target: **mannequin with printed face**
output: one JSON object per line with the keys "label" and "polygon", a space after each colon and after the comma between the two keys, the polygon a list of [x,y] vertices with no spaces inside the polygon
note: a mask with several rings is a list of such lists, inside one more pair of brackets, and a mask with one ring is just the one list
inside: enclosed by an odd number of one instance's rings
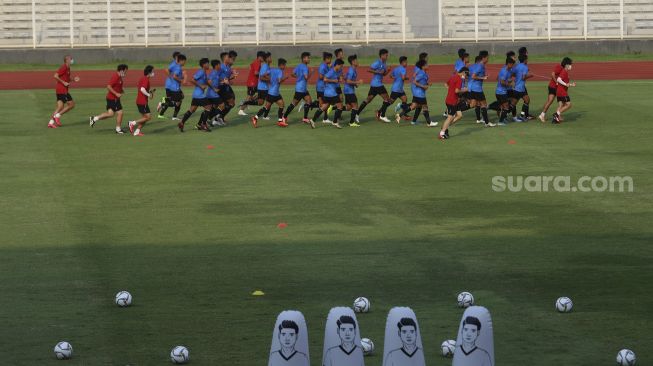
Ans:
{"label": "mannequin with printed face", "polygon": [[285,311],[280,314],[275,325],[268,366],[309,366],[310,364],[308,353],[308,340],[306,324],[302,314],[295,311]]}
{"label": "mannequin with printed face", "polygon": [[329,313],[325,329],[324,351],[323,358],[323,366],[364,366],[364,358],[363,351],[360,344],[360,333],[357,321],[356,316],[351,308],[342,307],[332,308]]}

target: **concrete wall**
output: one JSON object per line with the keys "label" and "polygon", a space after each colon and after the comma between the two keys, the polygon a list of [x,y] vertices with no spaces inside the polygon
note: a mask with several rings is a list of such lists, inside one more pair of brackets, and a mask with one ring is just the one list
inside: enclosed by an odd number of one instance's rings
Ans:
{"label": "concrete wall", "polygon": [[331,51],[337,47],[343,47],[348,54],[355,53],[361,56],[376,56],[379,48],[388,48],[393,55],[403,54],[411,57],[423,51],[433,55],[454,55],[459,47],[465,47],[471,55],[484,48],[492,54],[500,55],[511,49],[515,50],[521,46],[527,46],[531,54],[563,55],[568,54],[583,54],[606,55],[634,53],[653,53],[653,39],[643,40],[627,40],[558,41],[481,42],[413,43],[391,43],[364,45],[277,45],[213,47],[142,48],[60,49],[0,49],[0,64],[17,64],[21,63],[36,64],[59,64],[65,54],[73,54],[76,62],[85,64],[102,63],[110,63],[120,61],[137,62],[170,60],[173,50],[180,50],[192,59],[211,56],[215,57],[223,49],[233,49],[246,59],[252,58],[258,49],[269,50],[276,57],[296,57],[301,52],[305,50],[317,55],[326,50]]}

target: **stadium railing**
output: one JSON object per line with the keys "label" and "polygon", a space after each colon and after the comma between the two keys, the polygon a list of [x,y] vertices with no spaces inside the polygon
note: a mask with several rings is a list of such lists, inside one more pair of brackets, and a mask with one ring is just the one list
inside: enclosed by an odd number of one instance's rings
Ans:
{"label": "stadium railing", "polygon": [[346,43],[450,41],[517,40],[539,39],[653,38],[653,1],[646,0],[440,0],[428,6],[420,0],[124,0],[0,0],[0,48],[78,47],[259,44]]}

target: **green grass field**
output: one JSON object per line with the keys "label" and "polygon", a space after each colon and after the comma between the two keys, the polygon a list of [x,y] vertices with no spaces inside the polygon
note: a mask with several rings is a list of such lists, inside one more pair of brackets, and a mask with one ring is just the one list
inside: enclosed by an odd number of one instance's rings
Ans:
{"label": "green grass field", "polygon": [[[637,53],[631,53],[627,54],[601,55],[577,54],[570,54],[574,61],[579,62],[591,62],[595,61],[599,62],[612,61],[648,61],[653,60],[653,54]],[[55,69],[58,65],[59,60],[54,60],[56,61],[54,65],[21,63],[22,64],[0,64],[0,72],[7,71],[49,71]],[[74,65],[74,69],[78,71],[83,70],[114,70],[119,61],[114,62],[86,64],[82,62],[78,62]],[[146,65],[151,64],[157,69],[163,69],[167,67],[169,60],[151,60],[147,62],[126,62],[132,70],[138,70],[143,69]],[[455,61],[456,55],[431,55],[428,62],[433,65],[440,64],[451,64]],[[549,62],[560,62],[562,56],[558,55],[532,55],[529,59],[530,63]],[[252,60],[247,58],[239,57],[234,65],[237,67],[247,67]],[[360,57],[359,60],[360,65],[369,65],[376,60],[376,57]],[[312,65],[318,65],[321,58],[321,54],[313,54],[312,61]],[[289,65],[295,65],[301,62],[298,55],[297,57],[288,59]],[[196,65],[198,60],[188,59],[187,65]],[[395,62],[400,55],[395,54],[390,57],[391,62]],[[501,63],[502,59],[498,54],[493,61]],[[206,57],[217,57],[219,53],[217,50],[216,53]],[[407,55],[412,61],[417,55]],[[410,61],[411,64],[415,62]]]}
{"label": "green grass field", "polygon": [[[72,342],[76,356],[65,365],[166,365],[171,347],[180,343],[189,347],[193,365],[266,365],[275,316],[284,309],[300,309],[308,320],[312,365],[320,365],[325,318],[331,306],[349,306],[357,295],[372,300],[372,312],[358,316],[363,336],[376,342],[377,354],[366,359],[366,365],[381,365],[385,318],[391,306],[411,306],[418,316],[428,365],[450,365],[438,355],[441,341],[455,338],[462,311],[455,303],[457,293],[466,289],[491,311],[494,323],[496,358],[499,365],[613,365],[618,349],[629,348],[636,352],[641,365],[651,365],[653,350],[650,340],[653,296],[646,288],[653,282],[652,133],[649,110],[651,81],[582,82],[572,92],[574,107],[561,126],[531,122],[487,130],[475,124],[472,110],[451,132],[451,140],[438,142],[435,130],[416,126],[378,123],[372,114],[377,101],[365,111],[362,127],[339,130],[321,126],[313,130],[295,122],[283,130],[266,121],[255,131],[245,118],[232,116],[232,126],[208,134],[192,131],[180,135],[171,121],[155,121],[146,127],[143,139],[113,134],[113,121],[100,121],[94,130],[88,127],[87,117],[104,109],[104,90],[73,90],[78,107],[63,119],[64,127],[53,131],[45,127],[55,99],[52,90],[0,91],[0,185],[0,258],[0,336],[9,352],[3,356],[3,365],[58,365],[51,350],[60,339]],[[629,193],[493,192],[490,179],[496,175],[632,176],[636,191]],[[444,89],[436,86],[429,94],[434,118],[440,122]],[[546,89],[543,83],[531,83],[533,114],[539,113]],[[112,304],[115,292],[125,289],[134,295],[134,306],[122,309]],[[553,309],[558,296],[569,296],[575,301],[574,313],[560,314]],[[128,119],[136,115],[133,87],[124,99]],[[255,289],[266,291],[263,297],[250,296]]]}

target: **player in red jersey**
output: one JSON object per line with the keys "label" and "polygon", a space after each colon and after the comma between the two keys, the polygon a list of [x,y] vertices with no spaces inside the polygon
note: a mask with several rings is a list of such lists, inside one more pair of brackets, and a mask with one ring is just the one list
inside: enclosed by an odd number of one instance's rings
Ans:
{"label": "player in red jersey", "polygon": [[447,108],[447,118],[443,124],[438,137],[440,140],[449,139],[448,128],[449,126],[454,124],[463,117],[460,104],[459,103],[463,99],[458,95],[461,93],[465,93],[468,91],[466,87],[463,87],[463,82],[469,73],[468,67],[462,67],[458,72],[451,76],[447,83],[448,91],[445,101]]}
{"label": "player in red jersey", "polygon": [[56,87],[56,93],[57,103],[54,111],[48,124],[48,128],[56,128],[61,126],[60,117],[75,107],[75,103],[69,92],[69,87],[72,80],[78,83],[79,79],[77,76],[71,79],[71,66],[74,62],[73,57],[67,54],[64,58],[64,63],[53,76],[57,82]]}
{"label": "player in red jersey", "polygon": [[106,119],[111,117],[116,116],[116,125],[115,130],[116,134],[124,134],[121,128],[121,125],[123,117],[123,111],[120,99],[124,92],[123,85],[123,80],[129,67],[125,64],[118,65],[116,73],[113,74],[107,86],[108,91],[106,97],[106,112],[103,113],[97,116],[93,116],[89,117],[89,123],[90,127],[94,127],[95,123],[100,120]]}
{"label": "player in red jersey", "polygon": [[548,85],[548,96],[541,113],[540,112],[539,118],[541,122],[546,122],[546,113],[556,97],[557,91],[557,79],[563,69],[562,63],[556,65],[551,73],[551,77],[550,81]]}
{"label": "player in red jersey", "polygon": [[137,86],[137,94],[136,101],[137,107],[142,116],[143,117],[135,121],[129,121],[128,125],[130,132],[133,136],[143,136],[142,131],[143,126],[151,119],[151,112],[148,104],[148,100],[153,99],[154,95],[155,89],[150,89],[150,80],[154,75],[154,66],[149,65],[144,68],[144,75],[139,80]]}
{"label": "player in red jersey", "polygon": [[553,116],[552,123],[556,124],[562,122],[562,114],[568,110],[572,107],[571,101],[568,92],[568,88],[577,86],[574,82],[570,82],[569,72],[572,68],[572,60],[566,56],[562,61],[563,70],[560,73],[557,79],[557,89],[556,93],[558,104],[558,108],[556,112]]}
{"label": "player in red jersey", "polygon": [[256,59],[250,64],[249,72],[247,82],[247,95],[246,99],[241,102],[239,108],[238,115],[247,116],[245,109],[250,105],[258,105],[257,87],[258,83],[259,71],[261,67],[262,62],[264,62],[266,52],[262,51],[258,51]]}

